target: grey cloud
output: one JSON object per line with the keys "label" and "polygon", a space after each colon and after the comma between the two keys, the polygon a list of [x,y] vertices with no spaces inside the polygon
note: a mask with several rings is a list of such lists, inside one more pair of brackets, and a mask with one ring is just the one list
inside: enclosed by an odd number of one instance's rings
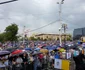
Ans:
{"label": "grey cloud", "polygon": [[[36,0],[18,0],[18,1],[13,3],[2,5],[0,7],[0,18],[4,18],[5,19],[1,19],[0,22],[1,23],[3,23],[1,28],[0,29],[0,30],[4,30],[4,28],[8,25],[13,22],[17,23],[19,26],[19,31],[22,32],[24,24],[26,27],[26,28],[31,30],[42,26],[47,24],[51,22],[59,19],[59,15],[58,13],[59,9],[59,5],[55,3],[57,3],[57,2],[61,0],[38,0],[40,1]],[[63,5],[62,6],[62,18],[63,22],[67,23],[68,25],[68,33],[73,31],[74,28],[83,27],[84,27],[85,23],[84,17],[85,15],[85,1],[83,0],[65,0]],[[54,23],[56,24],[51,25],[37,31],[34,32],[42,33],[40,32],[45,33],[58,33],[58,30],[60,26],[60,23],[58,22]]]}

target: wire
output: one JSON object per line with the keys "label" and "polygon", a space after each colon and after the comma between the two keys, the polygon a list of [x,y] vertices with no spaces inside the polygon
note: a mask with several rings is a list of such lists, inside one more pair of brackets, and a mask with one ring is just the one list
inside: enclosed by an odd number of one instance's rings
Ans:
{"label": "wire", "polygon": [[1,2],[0,5],[12,2],[17,1],[19,0],[10,0],[12,1]]}
{"label": "wire", "polygon": [[59,20],[56,20],[48,24],[35,29],[28,31],[31,32],[44,28],[52,24],[53,24]]}

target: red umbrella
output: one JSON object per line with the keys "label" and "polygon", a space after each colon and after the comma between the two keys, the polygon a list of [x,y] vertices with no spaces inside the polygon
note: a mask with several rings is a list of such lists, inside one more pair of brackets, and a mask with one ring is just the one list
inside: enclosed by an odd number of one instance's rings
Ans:
{"label": "red umbrella", "polygon": [[15,51],[10,54],[12,55],[16,55],[21,54],[25,51],[21,50],[15,50]]}

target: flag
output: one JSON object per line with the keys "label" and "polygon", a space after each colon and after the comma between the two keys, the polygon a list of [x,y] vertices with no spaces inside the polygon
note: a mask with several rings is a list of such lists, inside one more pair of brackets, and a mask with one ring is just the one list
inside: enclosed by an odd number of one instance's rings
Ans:
{"label": "flag", "polygon": [[62,60],[60,59],[55,59],[54,68],[61,69],[62,69]]}

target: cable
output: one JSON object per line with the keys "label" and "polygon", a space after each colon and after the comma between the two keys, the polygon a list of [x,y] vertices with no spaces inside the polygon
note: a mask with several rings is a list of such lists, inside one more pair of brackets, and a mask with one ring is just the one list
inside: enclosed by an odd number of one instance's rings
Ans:
{"label": "cable", "polygon": [[1,2],[0,5],[12,2],[17,1],[19,0],[10,0],[12,1]]}
{"label": "cable", "polygon": [[31,32],[44,28],[52,24],[53,24],[59,20],[56,20],[48,24],[35,29],[28,31]]}

